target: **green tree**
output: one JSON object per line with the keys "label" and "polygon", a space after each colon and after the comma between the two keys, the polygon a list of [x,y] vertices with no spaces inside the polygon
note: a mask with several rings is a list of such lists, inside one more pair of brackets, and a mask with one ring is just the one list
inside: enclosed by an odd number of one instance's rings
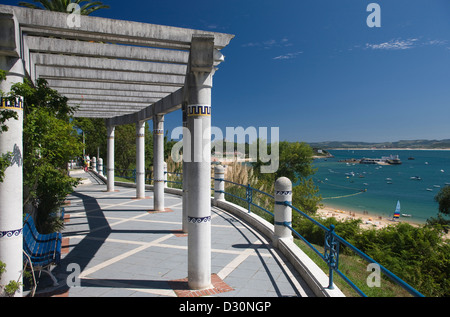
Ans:
{"label": "green tree", "polygon": [[400,223],[395,226],[389,226],[382,229],[362,230],[360,235],[353,236],[354,245],[377,261],[399,277],[417,289],[426,296],[450,296],[450,245],[442,239],[440,232],[431,227],[414,227],[406,223]]}
{"label": "green tree", "polygon": [[311,147],[307,144],[303,142],[290,142],[284,141],[279,143],[279,151],[280,155],[279,164],[279,169],[275,174],[276,178],[284,176],[289,178],[294,184],[300,181],[301,178],[306,178],[314,174],[316,170],[312,167],[313,157],[314,153]]}
{"label": "green tree", "polygon": [[[21,6],[30,8],[35,9],[43,9],[51,11],[62,12],[67,12],[67,8],[70,3],[75,3],[80,5],[80,15],[88,15],[97,10],[102,9],[109,8],[109,6],[103,4],[99,1],[74,0],[33,0],[34,3],[24,2],[17,3]],[[87,3],[83,5],[86,1]]]}
{"label": "green tree", "polygon": [[129,124],[125,125],[115,126],[115,146],[114,144],[115,150],[114,152],[115,156],[115,169],[119,176],[127,176],[127,171],[136,168],[136,128],[135,124]]}
{"label": "green tree", "polygon": [[446,215],[450,215],[450,185],[446,185],[448,186],[443,187],[440,191],[436,196],[435,199],[439,204],[439,212]]}
{"label": "green tree", "polygon": [[[272,184],[280,177],[287,177],[293,182],[293,205],[306,213],[316,213],[318,206],[321,199],[318,188],[310,177],[316,172],[312,165],[313,159],[312,157],[314,153],[311,147],[307,144],[303,142],[290,142],[284,141],[279,143],[279,167],[276,172],[267,174],[261,173],[261,166],[265,164],[259,158],[256,162],[252,164],[254,172],[259,180],[266,184],[266,188],[272,188]],[[258,141],[258,152],[260,146]]]}
{"label": "green tree", "polygon": [[107,153],[107,131],[106,127],[105,120],[101,118],[75,118],[72,122],[75,127],[80,130],[79,133],[81,139],[84,132],[85,142],[85,153],[90,155],[90,157],[97,156],[98,149],[101,158],[105,161]]}
{"label": "green tree", "polygon": [[438,208],[439,212],[437,218],[431,217],[427,220],[427,225],[431,226],[443,231],[448,234],[450,226],[450,219],[447,217],[450,216],[450,186],[448,185],[443,187],[435,197],[435,201],[439,204]]}

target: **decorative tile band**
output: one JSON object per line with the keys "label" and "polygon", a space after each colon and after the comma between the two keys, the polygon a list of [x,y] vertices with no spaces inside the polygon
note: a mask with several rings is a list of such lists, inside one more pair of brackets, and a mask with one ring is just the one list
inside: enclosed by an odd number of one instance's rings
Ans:
{"label": "decorative tile band", "polygon": [[0,108],[4,109],[19,110],[23,110],[23,98],[21,97],[10,100],[9,98],[1,97],[0,100],[1,98]]}
{"label": "decorative tile band", "polygon": [[153,132],[155,135],[164,135],[164,130],[162,129],[154,129]]}
{"label": "decorative tile band", "polygon": [[188,216],[188,222],[195,223],[206,223],[211,221],[211,216],[203,217],[192,217]]}
{"label": "decorative tile band", "polygon": [[188,105],[187,112],[187,116],[210,116],[211,114],[211,106],[207,105]]}
{"label": "decorative tile band", "polygon": [[22,232],[23,229],[21,228],[19,229],[7,231],[0,231],[0,238],[7,237],[19,236]]}
{"label": "decorative tile band", "polygon": [[292,195],[292,191],[276,191],[276,195]]}

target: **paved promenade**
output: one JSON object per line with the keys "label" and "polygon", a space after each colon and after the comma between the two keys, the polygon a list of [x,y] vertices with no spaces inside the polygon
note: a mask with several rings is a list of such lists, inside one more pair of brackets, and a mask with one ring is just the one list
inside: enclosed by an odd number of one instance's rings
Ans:
{"label": "paved promenade", "polygon": [[147,190],[145,199],[135,199],[136,189],[116,186],[116,192],[110,193],[106,192],[106,186],[98,181],[91,174],[83,173],[75,176],[88,178],[68,199],[69,205],[65,207],[66,225],[63,234],[63,248],[62,263],[53,270],[60,284],[55,289],[43,273],[38,294],[52,291],[62,296],[77,297],[178,297],[192,296],[235,297],[300,297],[313,296],[312,292],[292,267],[279,252],[270,245],[266,238],[242,221],[221,209],[212,206],[212,285],[210,289],[199,292],[189,290],[187,286],[187,235],[181,232],[182,210],[182,197],[166,193],[165,204],[166,208],[165,212],[153,212],[153,192]]}

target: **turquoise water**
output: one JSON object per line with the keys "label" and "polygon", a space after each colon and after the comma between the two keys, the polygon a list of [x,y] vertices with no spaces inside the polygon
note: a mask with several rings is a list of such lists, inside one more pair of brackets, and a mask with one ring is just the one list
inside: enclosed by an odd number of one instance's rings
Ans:
{"label": "turquoise water", "polygon": [[[411,215],[411,217],[402,219],[424,224],[427,218],[436,216],[438,212],[438,205],[434,198],[441,188],[450,183],[450,151],[430,150],[330,150],[335,158],[316,159],[313,164],[318,170],[314,176],[317,185],[323,198],[322,202],[325,206],[354,211],[366,211],[372,215],[391,217],[399,200],[401,204],[401,213]],[[391,155],[399,155],[402,165],[374,165],[337,162],[340,160],[353,158],[357,159],[364,158],[379,158]],[[410,180],[415,176],[419,176],[422,180]],[[408,160],[411,156],[415,160]]]}

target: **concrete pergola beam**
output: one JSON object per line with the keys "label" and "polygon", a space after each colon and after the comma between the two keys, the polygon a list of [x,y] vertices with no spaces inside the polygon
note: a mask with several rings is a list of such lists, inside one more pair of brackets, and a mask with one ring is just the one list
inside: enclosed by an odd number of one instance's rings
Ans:
{"label": "concrete pergola beam", "polygon": [[159,114],[163,115],[180,109],[184,98],[184,90],[185,89],[181,88],[173,93],[163,98],[157,102],[145,108],[134,114],[130,115],[118,116],[111,118],[107,119],[107,125],[115,126],[120,125],[134,123],[140,121],[152,120],[154,115]]}
{"label": "concrete pergola beam", "polygon": [[31,52],[36,66],[57,66],[67,68],[73,68],[99,70],[105,70],[120,71],[156,74],[175,75],[185,76],[186,72],[186,66],[177,64],[168,64],[149,62],[142,62],[126,60],[120,60],[105,58],[88,57],[78,56],[70,56],[47,54],[38,54]]}
{"label": "concrete pergola beam", "polygon": [[179,89],[179,87],[173,86],[163,86],[150,83],[140,84],[136,84],[118,83],[114,82],[110,83],[106,82],[97,82],[77,81],[61,79],[52,79],[48,78],[47,81],[51,87],[57,90],[60,88],[89,89],[95,89],[99,91],[104,90],[128,91],[143,92],[158,92],[171,93]]}
{"label": "concrete pergola beam", "polygon": [[50,53],[74,55],[80,56],[95,57],[101,56],[107,58],[144,61],[153,62],[167,63],[186,64],[189,57],[187,52],[183,51],[169,50],[135,46],[128,46],[112,44],[86,42],[82,41],[72,41],[60,39],[28,36],[24,36],[24,40],[27,44],[30,52]]}
{"label": "concrete pergola beam", "polygon": [[62,95],[66,96],[70,101],[77,102],[97,102],[110,103],[108,102],[117,103],[127,103],[132,104],[130,103],[141,104],[147,106],[159,100],[160,98],[131,97],[127,96],[113,96],[101,95],[79,94],[67,93]]}
{"label": "concrete pergola beam", "polygon": [[228,45],[234,35],[190,29],[144,23],[87,16],[80,16],[80,27],[75,29],[67,26],[67,13],[51,12],[43,10],[33,10],[26,8],[2,5],[0,8],[0,13],[15,14],[19,22],[24,28],[28,27],[33,34],[37,34],[59,36],[67,38],[76,38],[82,40],[99,40],[103,42],[115,42],[124,44],[139,45],[143,45],[146,43],[158,44],[163,47],[171,48],[175,47],[178,48],[183,47],[188,51],[190,46],[193,34],[207,34],[214,35],[215,39],[215,48],[221,49]]}
{"label": "concrete pergola beam", "polygon": [[154,98],[158,100],[168,95],[170,93],[158,92],[144,92],[125,90],[104,90],[94,89],[66,88],[62,87],[57,89],[60,94],[65,95],[93,96],[104,97],[110,96],[110,97],[114,96],[121,97],[142,98],[140,99],[149,98]]}
{"label": "concrete pergola beam", "polygon": [[97,111],[95,112],[102,113],[102,111],[105,115],[113,113],[120,115],[131,113],[135,113],[140,110],[138,109],[140,108],[132,107],[133,106],[127,107],[121,107],[123,108],[118,107],[114,109],[102,108],[104,109],[95,108],[94,109],[95,105],[89,106],[90,105],[86,105],[84,106],[80,106],[79,109],[80,112],[92,112]]}
{"label": "concrete pergola beam", "polygon": [[57,79],[64,78],[68,80],[100,81],[137,84],[142,83],[151,83],[161,85],[183,86],[184,82],[184,76],[166,75],[147,73],[136,73],[124,71],[119,72],[117,71],[102,70],[82,69],[74,68],[54,67],[36,66],[36,76],[43,78],[48,78]]}

